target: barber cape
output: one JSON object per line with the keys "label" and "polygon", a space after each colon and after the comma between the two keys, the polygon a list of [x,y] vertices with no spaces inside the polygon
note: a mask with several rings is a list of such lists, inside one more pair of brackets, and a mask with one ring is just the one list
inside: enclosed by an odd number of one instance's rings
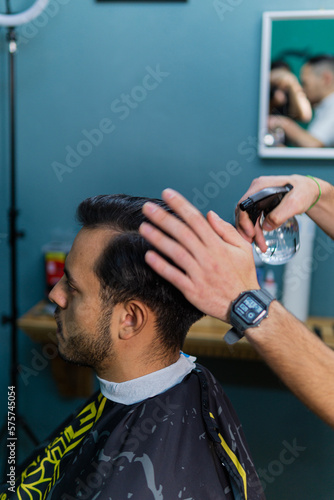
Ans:
{"label": "barber cape", "polygon": [[[131,404],[117,403],[117,391],[122,384],[114,384],[114,400],[109,399],[101,393],[109,394],[103,380],[100,391],[93,395],[79,412],[65,421],[51,437],[48,445],[40,448],[18,470],[15,488],[1,490],[0,500],[126,500],[261,500],[265,498],[237,417],[228,399],[219,384],[207,369],[191,361],[191,368],[181,381],[163,392]],[[145,384],[146,390],[151,391],[151,384]]]}

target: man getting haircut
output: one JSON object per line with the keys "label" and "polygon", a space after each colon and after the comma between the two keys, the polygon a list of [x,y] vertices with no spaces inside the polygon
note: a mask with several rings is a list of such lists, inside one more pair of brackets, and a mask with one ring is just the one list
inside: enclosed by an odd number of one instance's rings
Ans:
{"label": "man getting haircut", "polygon": [[141,211],[145,202],[151,201],[171,211],[161,200],[123,195],[103,195],[86,199],[78,206],[77,217],[82,226],[66,259],[64,275],[50,293],[49,299],[57,305],[55,314],[59,355],[67,361],[92,367],[97,375],[101,389],[91,397],[80,410],[66,420],[50,437],[47,444],[35,451],[18,470],[15,491],[3,489],[0,499],[63,500],[77,499],[120,500],[126,499],[139,500],[264,500],[264,495],[238,419],[222,388],[210,372],[181,350],[187,333],[192,324],[203,316],[176,288],[153,271],[145,262],[145,253],[152,247],[138,232],[140,224],[147,220]]}

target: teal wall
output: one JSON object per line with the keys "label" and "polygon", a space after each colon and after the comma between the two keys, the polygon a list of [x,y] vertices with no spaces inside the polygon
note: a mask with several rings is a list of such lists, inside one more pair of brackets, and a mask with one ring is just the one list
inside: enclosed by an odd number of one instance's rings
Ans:
{"label": "teal wall", "polygon": [[284,60],[289,63],[292,70],[299,76],[300,68],[306,61],[310,57],[322,54],[334,54],[334,19],[305,19],[303,20],[275,20],[272,24],[272,43],[271,60],[281,59],[283,54],[286,54],[292,50],[296,53],[284,56]]}
{"label": "teal wall", "polygon": [[[301,173],[316,175],[334,183],[334,170],[329,160],[262,160],[256,155],[261,31],[261,15],[264,10],[313,9],[314,0],[223,0],[218,1],[190,0],[185,3],[96,3],[92,0],[51,0],[49,12],[31,25],[21,28],[17,58],[18,106],[18,173],[19,227],[26,231],[26,238],[19,242],[19,313],[23,313],[41,299],[44,292],[42,246],[50,240],[54,228],[67,232],[76,231],[73,217],[76,206],[85,197],[101,193],[125,192],[131,194],[159,196],[163,188],[170,186],[179,190],[205,212],[213,208],[228,220],[233,221],[234,206],[253,178],[260,175]],[[268,499],[291,500],[310,498],[325,500],[332,498],[334,489],[331,458],[334,442],[333,433],[286,391],[261,387],[261,380],[250,387],[225,381],[224,364],[221,360],[221,367],[212,366],[220,380],[228,385],[228,391],[244,423],[258,466],[265,467],[278,457],[284,441],[296,441],[306,448],[299,460],[281,473],[267,487]],[[79,402],[63,400],[56,393],[49,366],[25,386],[21,383],[20,411],[42,440]],[[7,219],[9,174],[7,152],[8,136],[7,61],[5,31],[0,29],[0,256],[1,268],[0,291],[1,311],[8,312],[8,270]],[[318,264],[312,278],[311,315],[333,316],[334,271],[332,247],[328,247],[327,258]],[[1,365],[0,422],[5,418],[8,379],[9,327],[1,327]],[[40,349],[21,333],[19,339],[20,363],[30,367],[33,349]],[[104,131],[89,136],[96,146],[81,142],[97,127]],[[29,450],[29,442],[22,437],[22,456]],[[213,185],[215,173],[225,180],[221,186]],[[322,0],[321,8],[332,8],[332,0]],[[153,70],[162,72],[161,76],[150,77]],[[60,174],[59,163],[67,171]],[[245,381],[249,374],[245,366]]]}

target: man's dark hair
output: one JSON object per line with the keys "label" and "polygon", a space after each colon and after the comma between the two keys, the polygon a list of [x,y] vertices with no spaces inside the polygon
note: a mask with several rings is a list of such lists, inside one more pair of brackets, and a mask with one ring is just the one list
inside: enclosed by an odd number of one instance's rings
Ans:
{"label": "man's dark hair", "polygon": [[291,72],[292,72],[291,68],[289,64],[283,60],[279,59],[281,60],[276,60],[271,63],[271,70],[278,69],[285,69]]}
{"label": "man's dark hair", "polygon": [[310,58],[307,62],[307,64],[311,66],[314,71],[318,71],[321,72],[325,69],[329,69],[330,71],[334,73],[334,56],[331,54],[321,54]]}
{"label": "man's dark hair", "polygon": [[156,317],[156,327],[158,336],[166,347],[173,350],[182,348],[185,337],[191,325],[205,315],[196,308],[172,285],[156,273],[145,261],[145,254],[148,250],[153,248],[138,232],[141,223],[148,220],[142,212],[143,205],[148,201],[154,202],[173,214],[171,210],[162,200],[143,197],[135,197],[123,194],[116,195],[102,195],[89,198],[83,201],[77,209],[77,218],[83,228],[92,229],[100,227],[107,227],[117,232],[111,239],[106,248],[96,262],[95,271],[101,283],[101,293],[104,300],[112,306],[131,300],[140,300],[152,310]]}

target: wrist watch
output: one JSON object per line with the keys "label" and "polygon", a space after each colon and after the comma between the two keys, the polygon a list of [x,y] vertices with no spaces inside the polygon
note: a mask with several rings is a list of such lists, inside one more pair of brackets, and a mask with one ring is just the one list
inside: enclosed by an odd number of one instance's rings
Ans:
{"label": "wrist watch", "polygon": [[237,299],[232,302],[230,314],[230,323],[233,327],[225,335],[224,340],[230,345],[235,343],[243,337],[246,329],[255,327],[260,325],[261,321],[268,316],[269,306],[274,299],[265,289],[260,289],[256,290],[251,290],[243,292],[239,295]]}

